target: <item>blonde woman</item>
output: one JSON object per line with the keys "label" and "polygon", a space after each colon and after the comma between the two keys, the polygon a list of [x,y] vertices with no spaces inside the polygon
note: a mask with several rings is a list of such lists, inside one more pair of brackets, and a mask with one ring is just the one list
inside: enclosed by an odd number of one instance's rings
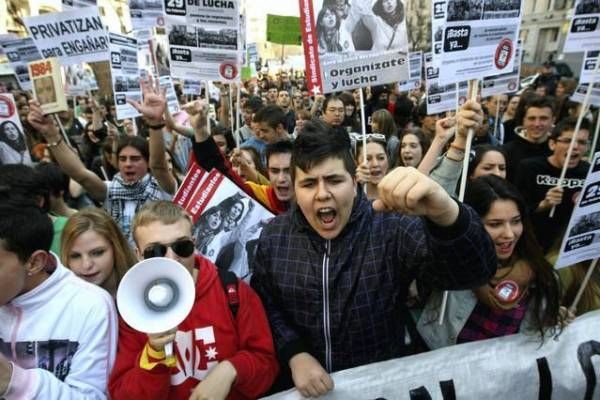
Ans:
{"label": "blonde woman", "polygon": [[69,218],[63,230],[61,248],[61,260],[63,264],[81,278],[105,289],[114,297],[120,281],[128,269],[134,265],[137,261],[124,236],[113,219],[102,209],[88,208],[80,211]]}

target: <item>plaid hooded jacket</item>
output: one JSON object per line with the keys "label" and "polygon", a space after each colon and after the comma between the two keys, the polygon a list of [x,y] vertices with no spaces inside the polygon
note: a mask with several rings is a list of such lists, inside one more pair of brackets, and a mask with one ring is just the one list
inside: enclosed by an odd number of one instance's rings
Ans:
{"label": "plaid hooded jacket", "polygon": [[324,240],[312,229],[296,204],[288,213],[276,217],[263,229],[259,242],[251,284],[262,299],[270,322],[278,355],[283,368],[287,367],[290,358],[301,352],[307,352],[314,356],[328,372],[336,371],[405,355],[405,302],[409,284],[415,278],[437,289],[465,289],[482,285],[494,275],[497,263],[494,247],[477,214],[467,206],[461,204],[458,220],[451,226],[444,228],[435,225],[424,218],[407,216],[396,213],[375,213],[363,193],[359,190],[348,224],[334,240]]}

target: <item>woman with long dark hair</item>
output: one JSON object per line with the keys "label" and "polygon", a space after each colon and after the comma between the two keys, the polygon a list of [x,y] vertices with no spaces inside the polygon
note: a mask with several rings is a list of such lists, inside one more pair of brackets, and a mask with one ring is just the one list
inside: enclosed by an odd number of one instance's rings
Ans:
{"label": "woman with long dark hair", "polygon": [[0,123],[0,162],[4,164],[13,164],[22,163],[29,164],[31,163],[31,159],[23,133],[14,122],[7,120]]}
{"label": "woman with long dark hair", "polygon": [[449,293],[445,319],[442,325],[437,323],[442,293],[436,292],[432,294],[418,323],[420,333],[431,349],[467,342],[509,335],[520,332],[538,332],[542,340],[547,332],[553,335],[563,326],[564,322],[560,314],[560,292],[558,279],[552,267],[544,257],[542,251],[533,234],[524,200],[515,187],[505,180],[492,174],[471,180],[465,195],[465,203],[473,207],[480,216],[485,228],[495,245],[498,267],[496,274],[490,281],[473,290],[454,291]]}

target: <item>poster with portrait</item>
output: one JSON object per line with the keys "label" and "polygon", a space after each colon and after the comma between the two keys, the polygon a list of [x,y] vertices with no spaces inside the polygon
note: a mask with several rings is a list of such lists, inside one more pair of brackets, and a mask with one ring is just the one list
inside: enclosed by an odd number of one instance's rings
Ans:
{"label": "poster with portrait", "polygon": [[405,81],[398,82],[398,90],[402,92],[406,92],[420,88],[421,84],[422,76],[422,64],[423,54],[420,50],[416,52],[411,52],[409,55],[409,63],[410,67],[409,74],[409,79]]}
{"label": "poster with portrait", "polygon": [[68,110],[66,97],[62,82],[60,66],[57,58],[54,57],[32,62],[28,64],[29,73],[32,84],[33,96],[40,104],[42,111],[46,114],[50,114]]}
{"label": "poster with portrait", "polygon": [[171,76],[178,78],[187,78],[199,80],[206,80],[231,82],[240,80],[242,51],[240,33],[240,27],[239,2],[234,0],[214,1],[204,1],[164,0],[165,12],[166,16],[165,20],[169,46],[168,56],[171,66]]}
{"label": "poster with portrait", "polygon": [[119,120],[136,117],[141,114],[132,106],[126,101],[129,99],[142,102],[142,95],[139,81],[138,68],[137,39],[131,37],[110,32],[109,35],[111,56],[110,61],[112,84],[117,117]]}
{"label": "poster with portrait", "polygon": [[155,27],[164,25],[164,19],[163,0],[128,0],[132,25],[134,31],[146,29],[151,29]]}
{"label": "poster with portrait", "polygon": [[73,64],[66,66],[62,69],[63,73],[64,88],[67,95],[72,96],[83,96],[93,90],[98,90],[99,88],[93,69],[86,63],[81,64]]}
{"label": "poster with portrait", "polygon": [[304,49],[307,81],[309,90],[314,94],[348,90],[363,87],[380,85],[409,79],[409,47],[406,26],[406,8],[404,0],[299,0],[302,36]]}
{"label": "poster with portrait", "polygon": [[105,61],[109,59],[109,45],[108,36],[101,18],[98,7],[86,7],[62,12],[41,14],[37,16],[24,17],[23,20],[31,37],[44,58],[57,57],[62,65],[66,65],[87,62]]}
{"label": "poster with portrait", "polygon": [[251,267],[258,239],[263,227],[275,216],[258,202],[250,197],[230,180],[218,171],[212,170],[203,180],[184,208],[192,215],[194,223],[193,233],[197,250],[207,258],[214,262],[220,269],[227,269],[234,273],[241,279],[249,281],[252,273]]}
{"label": "poster with portrait", "polygon": [[11,164],[31,164],[32,162],[22,125],[18,115],[18,111],[12,94],[4,93],[0,95],[0,165]]}
{"label": "poster with portrait", "polygon": [[600,81],[600,69],[594,77],[594,72],[596,67],[596,63],[598,62],[600,54],[600,50],[595,51],[589,51],[585,52],[579,79],[579,84],[589,83],[593,80],[596,82]]}
{"label": "poster with portrait", "polygon": [[425,53],[424,57],[426,81],[426,103],[428,115],[436,114],[448,111],[455,111],[467,100],[468,92],[468,82],[464,81],[459,83],[443,84],[439,82],[440,68],[435,66],[433,62],[433,57],[432,53]]}
{"label": "poster with portrait", "polygon": [[2,48],[7,57],[10,66],[13,70],[22,90],[32,90],[27,65],[30,62],[42,59],[42,56],[32,39],[28,37],[25,38],[11,39],[1,42]]}
{"label": "poster with portrait", "polygon": [[566,53],[573,52],[580,52],[588,50],[600,50],[600,0],[576,0],[574,6],[574,14],[570,22],[569,28],[565,42],[563,51]]}
{"label": "poster with portrait", "polygon": [[446,84],[483,78],[512,72],[515,61],[515,54],[522,13],[522,0],[432,0],[432,35],[434,40],[433,49],[436,67],[443,65],[439,78],[441,84]]}
{"label": "poster with portrait", "polygon": [[594,155],[594,156],[587,176],[576,206],[573,211],[561,246],[561,250],[558,258],[555,264],[556,269],[575,264],[579,262],[594,259],[600,257],[600,151]]}
{"label": "poster with portrait", "polygon": [[505,94],[516,93],[519,89],[521,61],[521,42],[519,39],[517,45],[515,52],[515,62],[512,71],[508,73],[494,76],[487,77],[482,80],[481,93],[482,98],[500,94]]}
{"label": "poster with portrait", "polygon": [[[168,55],[168,44],[166,36],[162,34],[150,35],[148,42],[148,46],[144,45],[140,45],[140,37],[137,38],[138,42],[138,48],[142,47],[143,51],[148,51],[151,62],[151,73],[159,78],[160,87],[166,89],[167,104],[170,113],[174,114],[180,111],[180,107],[175,90],[173,79],[171,75],[171,68]],[[143,64],[139,65],[141,73],[143,70]],[[143,77],[146,75],[142,73],[141,76]],[[141,38],[146,37],[143,34]]]}

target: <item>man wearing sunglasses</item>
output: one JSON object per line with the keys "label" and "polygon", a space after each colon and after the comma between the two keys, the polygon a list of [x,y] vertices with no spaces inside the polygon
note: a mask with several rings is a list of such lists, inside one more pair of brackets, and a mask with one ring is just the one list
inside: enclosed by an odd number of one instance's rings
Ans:
{"label": "man wearing sunglasses", "polygon": [[[186,267],[196,282],[196,295],[193,308],[185,320],[176,328],[160,334],[146,334],[135,331],[120,319],[119,332],[119,346],[116,363],[110,378],[109,390],[113,399],[187,399],[196,400],[209,398],[228,399],[240,399],[257,398],[270,387],[278,371],[270,329],[261,302],[253,290],[243,282],[238,282],[239,307],[234,315],[215,267],[210,261],[194,253],[191,217],[180,207],[170,202],[160,201],[146,204],[136,215],[133,222],[133,233],[136,244],[136,254],[140,260],[155,257],[165,257],[173,259]],[[174,341],[174,362],[165,357],[164,345]]]}
{"label": "man wearing sunglasses", "polygon": [[[568,117],[560,122],[551,132],[548,142],[552,154],[547,157],[543,156],[530,158],[520,161],[516,183],[531,212],[531,220],[536,236],[544,251],[548,251],[552,245],[561,241],[574,207],[577,198],[583,186],[590,165],[582,159],[585,155],[589,147],[589,122],[584,119],[579,130],[567,169],[565,180],[559,187],[559,179],[565,163],[570,143],[574,135],[577,120],[573,117]],[[554,216],[550,218],[549,214],[552,207],[556,207]]]}

